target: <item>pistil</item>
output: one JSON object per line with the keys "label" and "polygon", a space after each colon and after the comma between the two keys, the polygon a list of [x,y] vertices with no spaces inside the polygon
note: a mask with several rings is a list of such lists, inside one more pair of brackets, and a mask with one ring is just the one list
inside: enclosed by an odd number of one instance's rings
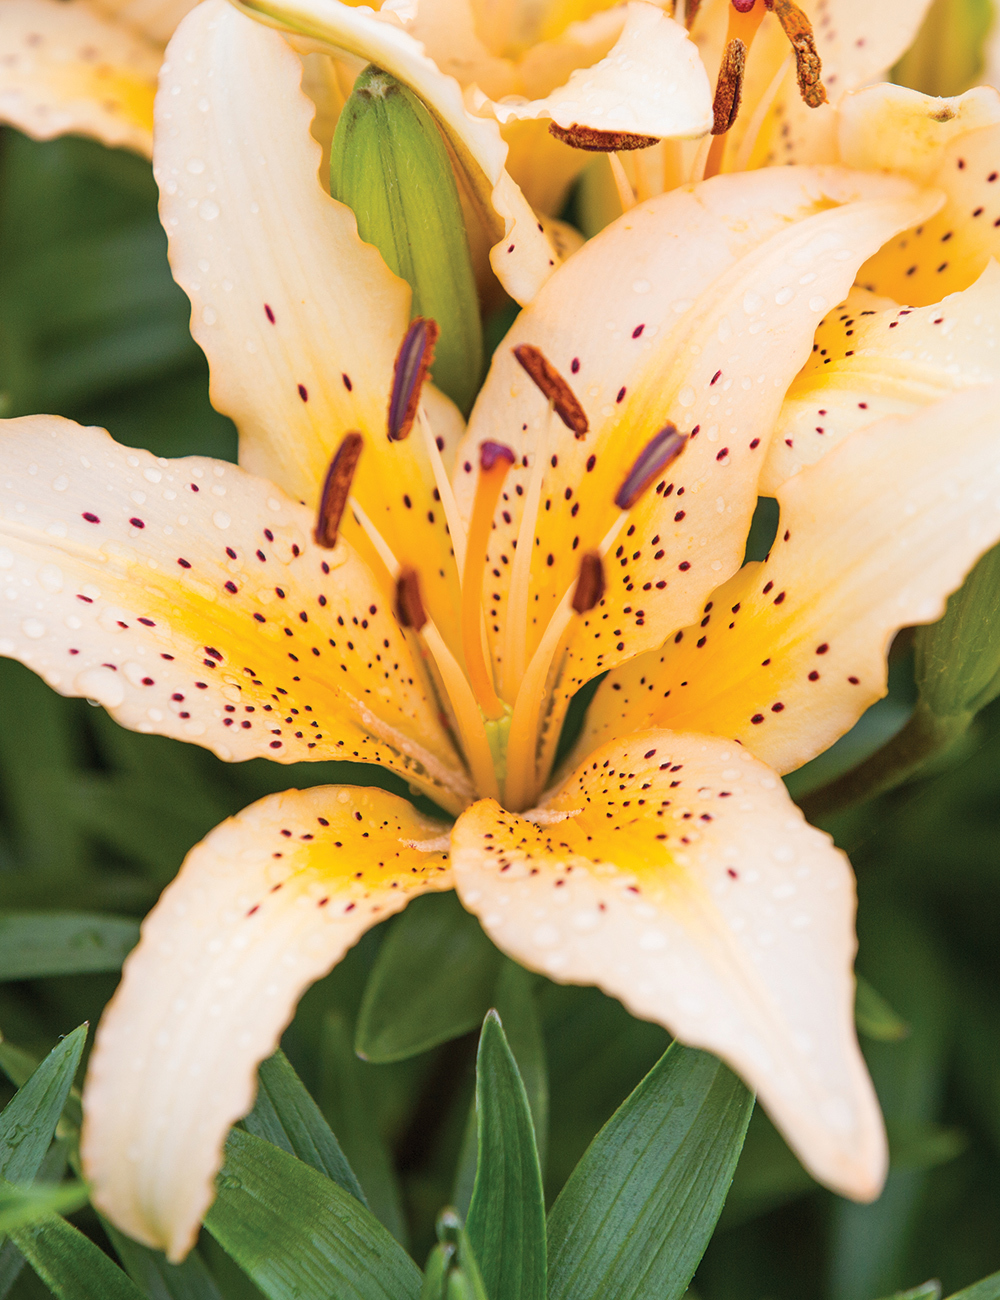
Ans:
{"label": "pistil", "polygon": [[468,533],[462,585],[462,605],[461,614],[462,642],[469,682],[485,717],[493,721],[504,716],[506,709],[496,693],[484,646],[481,593],[494,512],[508,472],[515,459],[514,452],[506,445],[486,440],[480,447],[480,470]]}

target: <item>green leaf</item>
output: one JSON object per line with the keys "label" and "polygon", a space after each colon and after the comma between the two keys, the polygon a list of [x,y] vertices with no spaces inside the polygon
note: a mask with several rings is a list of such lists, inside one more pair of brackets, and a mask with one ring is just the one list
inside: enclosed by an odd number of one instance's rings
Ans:
{"label": "green leaf", "polygon": [[391,270],[408,282],[413,290],[412,314],[436,319],[441,331],[432,372],[434,381],[467,415],[479,386],[483,365],[483,346],[477,292],[462,209],[446,146],[433,119],[416,95],[390,75],[371,66],[362,73],[340,115],[331,149],[330,174],[332,195],[354,209],[361,238],[377,247]]}
{"label": "green leaf", "polygon": [[56,1046],[31,1075],[0,1115],[0,1177],[12,1183],[28,1185],[36,1175],[52,1140],[78,1065],[86,1037],[87,1025],[81,1025]]}
{"label": "green leaf", "polygon": [[222,1300],[222,1295],[197,1250],[192,1250],[181,1264],[171,1264],[162,1253],[140,1244],[120,1232],[102,1218],[102,1223],[126,1271],[144,1294],[155,1300]]}
{"label": "green leaf", "polygon": [[1000,1300],[1000,1272],[997,1272],[949,1297],[948,1300]]}
{"label": "green leaf", "polygon": [[893,1295],[884,1300],[940,1300],[942,1291],[940,1282],[933,1280],[909,1290],[897,1292]]}
{"label": "green leaf", "polygon": [[332,1130],[285,1055],[279,1050],[259,1067],[258,1090],[254,1108],[242,1121],[248,1132],[269,1142],[295,1156],[334,1181],[363,1204],[368,1205],[364,1194]]}
{"label": "green leaf", "polygon": [[535,995],[537,977],[507,958],[502,966],[495,994],[495,1008],[503,1026],[505,1035],[523,1081],[531,1112],[540,1167],[544,1170],[547,1140],[549,1097],[545,1048]]}
{"label": "green leaf", "polygon": [[227,1139],[224,1165],[219,1177],[217,1198],[204,1223],[219,1243],[270,1300],[374,1300],[419,1300],[421,1273],[398,1244],[366,1208],[339,1185],[282,1150],[252,1135],[234,1128]]}
{"label": "green leaf", "polygon": [[86,1186],[81,1182],[20,1187],[0,1180],[0,1232],[5,1235],[54,1213],[74,1211],[86,1203],[88,1195]]}
{"label": "green leaf", "polygon": [[496,1011],[490,1011],[484,1021],[477,1058],[476,1100],[478,1127],[478,1153],[476,1177],[467,1222],[469,1236],[490,1300],[545,1300],[546,1252],[544,1198],[532,1120],[525,1088]]}
{"label": "green leaf", "polygon": [[0,912],[0,980],[13,980],[67,974],[119,970],[125,957],[138,940],[139,924],[131,919],[97,914],[66,912]]}
{"label": "green leaf", "polygon": [[457,1213],[452,1208],[446,1208],[439,1216],[437,1223],[438,1243],[431,1252],[426,1269],[420,1300],[490,1300],[485,1288],[466,1229]]}
{"label": "green leaf", "polygon": [[859,976],[857,980],[855,1012],[855,1020],[859,1032],[870,1038],[884,1042],[896,1042],[908,1037],[911,1028],[893,1009],[889,1004],[869,983]]}
{"label": "green leaf", "polygon": [[382,1064],[405,1059],[477,1028],[490,1005],[502,957],[484,934],[476,918],[464,910],[452,892],[418,897],[394,923],[380,950],[363,996],[356,1029],[355,1049],[364,1059]]}
{"label": "green leaf", "polygon": [[677,1300],[684,1294],[711,1236],[731,1183],[753,1106],[753,1098],[734,1075],[713,1056],[674,1043],[596,1136],[559,1196],[549,1216],[549,1300]]}
{"label": "green leaf", "polygon": [[364,1190],[368,1207],[397,1240],[405,1244],[407,1230],[398,1178],[379,1126],[379,1117],[373,1104],[366,1073],[370,1068],[359,1061],[351,1046],[351,1036],[343,1014],[330,1010],[323,1018],[321,1041],[322,1087],[320,1096],[334,1129],[342,1135],[345,1155]]}
{"label": "green leaf", "polygon": [[146,1300],[142,1293],[128,1277],[105,1253],[80,1231],[56,1215],[50,1215],[36,1223],[10,1232],[11,1240],[28,1260],[38,1275],[60,1300]]}

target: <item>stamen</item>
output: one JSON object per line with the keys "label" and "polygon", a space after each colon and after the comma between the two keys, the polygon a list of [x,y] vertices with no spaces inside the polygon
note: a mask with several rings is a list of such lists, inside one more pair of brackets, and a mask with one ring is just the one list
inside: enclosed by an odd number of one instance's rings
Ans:
{"label": "stamen", "polygon": [[345,435],[332,460],[326,476],[320,500],[317,523],[314,533],[315,542],[322,547],[332,549],[336,543],[341,520],[363,445],[362,435],[355,430]]}
{"label": "stamen", "polygon": [[688,30],[690,31],[696,19],[701,6],[702,0],[687,0],[685,11],[685,24]]}
{"label": "stamen", "polygon": [[554,122],[549,123],[549,132],[559,140],[574,148],[592,152],[613,153],[619,151],[642,150],[658,143],[659,137],[655,137],[625,132],[605,131],[574,123],[567,128],[559,126]]}
{"label": "stamen", "polygon": [[602,560],[599,554],[591,552],[584,555],[581,560],[578,578],[572,601],[572,607],[576,613],[581,614],[588,612],[598,604],[604,594],[605,584]]}
{"label": "stamen", "polygon": [[438,322],[417,316],[411,323],[401,344],[395,361],[388,416],[388,436],[391,441],[400,441],[408,437],[417,414],[421,389],[434,358],[434,350],[439,334]]}
{"label": "stamen", "polygon": [[792,46],[796,61],[797,79],[802,100],[810,107],[815,108],[827,102],[827,95],[821,79],[822,65],[817,49],[811,23],[805,14],[793,0],[772,0],[773,10]]}
{"label": "stamen", "polygon": [[444,465],[436,439],[425,409],[421,403],[417,412],[417,422],[425,441],[425,445],[451,538],[460,577],[464,569],[466,549],[466,535],[464,526],[451,483]]}
{"label": "stamen", "polygon": [[716,89],[713,108],[714,116],[712,135],[717,136],[726,135],[735,122],[740,106],[746,61],[747,48],[743,41],[737,38],[728,42],[724,52]]}
{"label": "stamen", "polygon": [[421,635],[425,647],[438,671],[439,679],[451,708],[460,741],[478,793],[485,797],[499,797],[499,789],[486,730],[477,701],[461,668],[448,648],[434,622],[428,618],[421,597],[418,574],[412,569],[403,569],[398,576],[396,587],[396,612],[401,626]]}
{"label": "stamen", "polygon": [[609,164],[623,214],[631,210],[637,202],[637,196],[621,161],[617,154],[608,154]]}
{"label": "stamen", "polygon": [[714,108],[713,139],[705,165],[704,178],[708,179],[718,174],[721,168],[725,151],[727,133],[737,118],[747,55],[769,5],[768,0],[758,3],[754,0],[731,0],[725,48],[716,89]]}
{"label": "stamen", "polygon": [[565,426],[570,429],[578,440],[582,440],[588,431],[589,423],[585,412],[566,381],[538,348],[530,344],[521,344],[513,349],[515,358],[543,394],[551,403]]}
{"label": "stamen", "polygon": [[418,633],[422,631],[428,620],[421,598],[418,574],[414,569],[404,569],[399,574],[396,586],[396,608],[398,620],[402,626]]}
{"label": "stamen", "polygon": [[504,706],[497,696],[484,650],[482,628],[482,578],[485,567],[495,508],[508,472],[515,461],[514,451],[504,444],[488,441],[480,445],[480,472],[469,526],[462,586],[462,640],[468,678],[480,707],[488,718],[495,719],[504,716]]}
{"label": "stamen", "polygon": [[614,498],[615,503],[621,510],[631,510],[659,474],[682,453],[689,437],[679,433],[673,423],[667,423],[650,441],[639,455]]}

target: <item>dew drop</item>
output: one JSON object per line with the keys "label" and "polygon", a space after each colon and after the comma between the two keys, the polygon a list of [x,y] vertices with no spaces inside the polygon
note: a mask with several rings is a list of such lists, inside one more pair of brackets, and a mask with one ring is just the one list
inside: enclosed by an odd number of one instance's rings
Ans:
{"label": "dew drop", "polygon": [[200,215],[204,220],[209,221],[216,219],[220,213],[219,205],[212,200],[208,199],[204,199],[201,203],[198,210]]}
{"label": "dew drop", "polygon": [[21,625],[21,629],[24,635],[30,639],[40,639],[46,634],[46,625],[39,620],[34,618],[28,618],[23,621]]}
{"label": "dew drop", "polygon": [[114,708],[121,704],[125,696],[125,686],[118,676],[113,670],[101,666],[91,668],[82,672],[75,678],[74,687],[80,694],[108,708]]}

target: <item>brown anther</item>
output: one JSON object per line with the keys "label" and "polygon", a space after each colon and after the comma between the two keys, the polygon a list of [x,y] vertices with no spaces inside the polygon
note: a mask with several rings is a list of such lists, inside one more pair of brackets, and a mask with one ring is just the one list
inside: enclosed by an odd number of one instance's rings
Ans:
{"label": "brown anther", "polygon": [[539,349],[529,344],[521,344],[513,349],[515,358],[542,393],[551,403],[565,426],[570,429],[578,440],[584,438],[589,428],[589,423],[585,412],[567,383]]}
{"label": "brown anther", "polygon": [[345,435],[332,460],[325,479],[320,501],[314,539],[321,547],[332,549],[336,544],[339,527],[363,445],[362,435],[356,431],[350,431]]}
{"label": "brown anther", "polygon": [[550,121],[549,132],[559,140],[574,148],[586,151],[606,153],[637,150],[651,147],[659,142],[659,137],[655,137],[625,132],[605,131],[574,123],[567,127],[562,127]]}
{"label": "brown anther", "polygon": [[637,458],[614,499],[616,505],[623,510],[629,510],[634,506],[659,474],[682,453],[689,437],[679,433],[674,425],[668,422],[646,445]]}
{"label": "brown anther", "polygon": [[685,25],[690,32],[701,6],[702,0],[687,0],[685,11]]}
{"label": "brown anther", "polygon": [[602,560],[599,554],[592,552],[584,554],[581,560],[578,578],[571,605],[577,614],[587,613],[599,603],[604,593],[605,584]]}
{"label": "brown anther", "polygon": [[798,85],[802,99],[810,107],[815,108],[827,102],[827,95],[821,79],[822,66],[811,23],[805,14],[793,0],[772,0],[772,8],[792,46],[795,57]]}
{"label": "brown anther", "polygon": [[421,598],[417,571],[410,569],[403,569],[399,575],[396,588],[396,610],[399,623],[405,628],[409,628],[419,633],[428,621]]}
{"label": "brown anther", "polygon": [[746,63],[747,47],[741,39],[735,38],[728,42],[724,52],[717,83],[713,107],[714,118],[711,133],[716,136],[726,135],[736,121],[740,105]]}
{"label": "brown anther", "polygon": [[391,441],[400,441],[408,437],[416,417],[422,387],[434,358],[435,346],[440,332],[436,320],[416,317],[411,323],[401,344],[394,365],[393,380],[388,413],[388,436]]}

